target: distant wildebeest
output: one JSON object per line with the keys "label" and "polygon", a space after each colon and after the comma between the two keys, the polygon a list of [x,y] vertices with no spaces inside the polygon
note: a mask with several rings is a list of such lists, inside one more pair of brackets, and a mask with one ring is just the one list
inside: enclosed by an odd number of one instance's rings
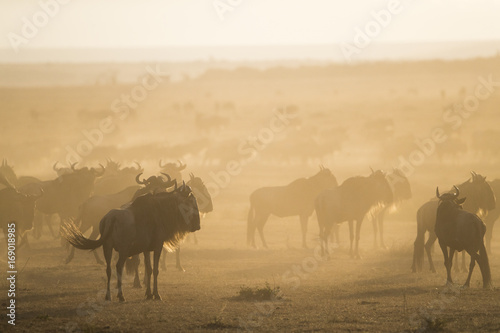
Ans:
{"label": "distant wildebeest", "polygon": [[250,196],[250,206],[247,223],[247,243],[255,248],[255,230],[258,230],[263,246],[267,249],[267,244],[264,237],[263,230],[265,223],[271,214],[278,217],[299,216],[302,230],[302,243],[303,247],[307,247],[306,236],[308,219],[314,210],[314,201],[318,194],[327,189],[338,186],[336,179],[329,169],[320,165],[320,171],[316,174],[308,178],[300,178],[285,186],[267,187],[260,188],[254,191]]}
{"label": "distant wildebeest", "polygon": [[[211,196],[209,192],[204,183],[200,177],[196,177],[194,174],[190,173],[190,179],[187,184],[192,190],[193,194],[195,197],[198,205],[199,211],[202,215],[202,216],[212,211],[213,207]],[[140,262],[138,256],[134,256],[134,257],[126,261],[126,267],[127,273],[131,274],[135,274],[134,283],[135,288],[141,288],[138,270]],[[176,255],[176,267],[179,271],[183,272],[185,271],[181,264],[180,255],[180,245],[175,249]],[[165,259],[166,255],[165,255],[161,263],[164,270],[166,269]],[[194,236],[197,234],[193,234]]]}
{"label": "distant wildebeest", "polygon": [[[436,213],[439,201],[435,200],[431,200],[422,205],[417,212],[417,235],[414,244],[414,251],[412,269],[414,273],[422,270],[424,258],[424,248],[427,255],[431,271],[435,273],[435,268],[432,259],[431,248],[437,238],[435,233]],[[490,186],[486,181],[484,177],[471,171],[471,178],[458,186],[460,193],[464,196],[468,198],[463,205],[464,210],[478,215],[480,218],[486,215],[488,211],[496,208],[496,198]],[[427,240],[425,243],[425,236],[426,232],[430,232]],[[462,263],[462,269],[466,271],[464,260]]]}
{"label": "distant wildebeest", "polygon": [[[144,186],[137,185],[128,187],[120,192],[110,195],[99,195],[93,196],[88,199],[81,205],[79,214],[75,221],[77,226],[79,226],[79,230],[83,233],[92,228],[92,231],[89,237],[91,239],[97,239],[99,232],[99,223],[102,217],[111,210],[119,208],[126,204],[131,202],[141,195],[151,193],[164,192],[168,188],[175,186],[176,182],[171,180],[169,176],[165,174],[168,180],[164,181],[162,177],[152,176],[145,180],[140,180],[141,173],[136,176],[136,183]],[[65,262],[69,263],[74,257],[75,248],[73,246]],[[95,251],[93,251],[97,264],[103,264]]]}
{"label": "distant wildebeest", "polygon": [[377,241],[377,235],[379,232],[380,240],[380,245],[383,249],[387,248],[384,242],[383,235],[384,226],[383,225],[385,214],[387,212],[395,211],[402,201],[411,199],[412,195],[410,183],[402,171],[394,168],[392,172],[387,174],[386,177],[391,187],[393,195],[393,201],[375,211],[372,217],[372,221],[374,230],[374,247],[378,247],[379,245]]}
{"label": "distant wildebeest", "polygon": [[[321,250],[323,255],[328,255],[328,237],[334,225],[340,223],[347,221],[349,222],[350,239],[350,255],[359,258],[359,251],[358,247],[360,236],[361,223],[368,212],[390,205],[394,202],[392,190],[385,174],[382,171],[378,170],[372,172],[369,176],[365,177],[361,176],[352,177],[347,179],[338,187],[324,191],[315,199],[315,206],[320,233]],[[354,240],[353,221],[356,221],[356,236]]]}
{"label": "distant wildebeest", "polygon": [[34,183],[38,183],[41,181],[35,177],[29,176],[24,176],[18,177],[15,172],[13,166],[9,165],[6,159],[4,158],[0,167],[0,175],[3,175],[7,181],[23,193],[31,195],[35,195],[39,193],[39,189],[34,189],[30,188],[22,189],[20,188],[28,184]]}
{"label": "distant wildebeest", "polygon": [[[184,238],[187,233],[196,231],[200,229],[200,218],[196,200],[189,186],[183,184],[180,188],[172,192],[167,192],[143,195],[134,200],[128,208],[111,210],[102,219],[99,227],[101,237],[97,240],[91,240],[87,238],[71,223],[63,226],[63,236],[74,246],[80,249],[93,250],[102,246],[107,266],[106,270],[107,276],[107,287],[106,300],[111,300],[110,290],[111,264],[112,253],[113,249],[118,252],[119,256],[116,266],[117,278],[118,298],[121,302],[125,301],[122,290],[122,276],[125,260],[129,257],[140,253],[144,254],[147,278],[146,283],[146,295],[147,299],[161,300],[158,290],[157,279],[159,271],[158,266],[161,253],[164,246],[171,250],[175,249],[180,241]],[[150,258],[150,251],[154,251],[154,262],[152,270]],[[151,273],[153,273],[154,280],[153,293],[150,286]]]}
{"label": "distant wildebeest", "polygon": [[104,174],[101,178],[96,181],[94,188],[94,195],[106,195],[116,193],[130,186],[135,186],[135,177],[138,173],[142,173],[144,170],[138,162],[135,161],[136,167],[128,167],[122,168],[120,164],[110,159],[108,159]]}
{"label": "distant wildebeest", "polygon": [[[483,218],[486,228],[485,241],[487,250],[491,255],[491,243],[493,228],[496,221],[500,216],[500,207],[496,207],[489,211],[487,216]],[[500,179],[496,179],[488,182],[494,193],[496,197],[500,197]]]}
{"label": "distant wildebeest", "polygon": [[444,256],[444,262],[447,272],[447,283],[453,283],[451,275],[451,270],[453,258],[455,251],[461,251],[465,250],[471,257],[468,276],[464,286],[469,287],[472,274],[476,261],[478,262],[483,278],[483,288],[491,288],[491,276],[489,262],[483,238],[487,227],[477,215],[463,210],[462,205],[466,199],[466,197],[458,199],[460,190],[455,186],[456,193],[447,193],[440,195],[437,187],[436,190],[436,195],[439,200],[436,216],[435,232]]}
{"label": "distant wildebeest", "polygon": [[161,170],[162,173],[165,173],[169,175],[174,179],[180,184],[183,180],[181,172],[183,170],[186,168],[186,164],[184,164],[179,160],[178,159],[178,164],[174,163],[168,163],[162,164],[162,160],[159,161],[159,166]]}
{"label": "distant wildebeest", "polygon": [[28,195],[21,193],[0,174],[0,183],[6,187],[0,190],[0,227],[3,231],[5,236],[5,241],[7,238],[8,230],[13,228],[13,224],[15,224],[15,234],[16,240],[19,239],[23,240],[23,244],[17,244],[22,245],[26,245],[29,249],[29,244],[25,235],[26,232],[32,229],[36,202],[43,194],[41,191],[39,195]]}
{"label": "distant wildebeest", "polygon": [[57,161],[56,161],[53,166],[53,170],[55,171],[58,176],[61,176],[65,174],[69,174],[73,172],[72,168],[70,167],[60,167],[56,166],[60,163]]}
{"label": "distant wildebeest", "polygon": [[[74,163],[71,167],[74,172],[60,176],[53,180],[40,182],[35,184],[38,188],[43,190],[44,194],[37,202],[37,209],[40,213],[49,215],[53,214],[57,214],[62,221],[77,217],[79,212],[79,208],[82,203],[92,195],[95,179],[103,174],[105,168],[101,165],[102,170],[98,170],[93,168],[87,168],[87,167],[76,169]],[[24,186],[30,186],[33,184],[28,184]],[[19,190],[22,191],[23,187]]]}

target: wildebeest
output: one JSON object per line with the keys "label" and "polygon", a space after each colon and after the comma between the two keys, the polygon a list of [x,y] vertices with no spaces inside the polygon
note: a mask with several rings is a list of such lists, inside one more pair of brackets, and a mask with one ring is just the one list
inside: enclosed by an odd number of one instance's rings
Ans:
{"label": "wildebeest", "polygon": [[263,246],[267,249],[267,244],[264,237],[263,230],[265,223],[271,214],[280,217],[299,216],[302,230],[302,243],[303,247],[307,247],[306,239],[307,225],[308,219],[314,210],[314,201],[318,194],[327,189],[338,186],[336,179],[329,169],[320,165],[320,171],[316,174],[308,178],[300,178],[285,186],[267,187],[260,188],[254,191],[250,196],[250,206],[247,223],[247,243],[255,248],[255,230],[258,230]]}
{"label": "wildebeest", "polygon": [[[102,217],[112,209],[119,208],[128,203],[134,200],[141,195],[148,193],[164,192],[168,188],[176,185],[176,181],[171,181],[170,177],[166,175],[168,180],[165,182],[161,176],[152,176],[145,180],[140,180],[141,173],[136,176],[136,183],[144,186],[137,185],[128,187],[120,192],[110,195],[99,195],[93,196],[88,199],[81,205],[79,214],[75,221],[82,233],[92,228],[92,231],[89,237],[91,239],[97,239],[99,232],[99,223]],[[69,263],[74,257],[75,248],[73,246],[65,262]],[[102,265],[102,262],[95,251],[93,251],[97,263]]]}
{"label": "wildebeest", "polygon": [[[125,301],[122,290],[122,274],[125,261],[128,257],[144,252],[144,257],[147,277],[146,282],[146,295],[147,299],[161,300],[157,287],[158,267],[161,252],[164,246],[171,250],[175,249],[180,241],[184,238],[187,233],[196,231],[200,229],[200,218],[196,200],[189,186],[183,184],[180,188],[172,192],[166,192],[154,194],[146,194],[135,199],[127,209],[114,209],[107,213],[100,222],[100,237],[97,241],[86,238],[73,224],[65,224],[63,231],[64,237],[74,246],[80,249],[94,250],[102,245],[107,266],[106,270],[107,276],[107,287],[106,300],[111,300],[110,292],[111,262],[113,248],[120,254],[116,265],[117,277],[118,298],[121,302]],[[154,264],[152,270],[150,258],[150,251],[154,251]],[[151,273],[153,273],[154,280],[153,293],[150,286]]]}
{"label": "wildebeest", "polygon": [[[362,222],[366,214],[374,209],[386,206],[393,203],[393,194],[389,183],[385,175],[382,171],[378,170],[373,172],[367,177],[359,176],[348,178],[338,187],[323,191],[315,200],[315,206],[320,233],[321,250],[323,255],[328,255],[328,237],[334,225],[345,221],[349,221],[350,239],[350,255],[359,258],[359,254],[358,245],[360,237],[360,230]],[[354,243],[354,236],[353,221],[356,221],[356,237]]]}
{"label": "wildebeest", "polygon": [[[422,271],[424,256],[424,248],[427,255],[431,271],[435,273],[435,268],[432,259],[431,248],[437,237],[434,231],[435,227],[437,206],[439,202],[434,199],[423,204],[417,211],[417,236],[414,243],[414,251],[412,269],[413,272]],[[471,179],[457,186],[461,194],[468,198],[463,205],[463,210],[476,214],[480,217],[484,216],[488,211],[496,208],[496,198],[490,186],[486,181],[484,177],[471,171]],[[425,236],[426,232],[430,232],[427,240],[425,243]]]}
{"label": "wildebeest", "polygon": [[[483,218],[486,226],[485,243],[488,253],[492,254],[491,253],[491,245],[492,233],[494,225],[496,221],[500,216],[500,207],[496,207],[489,211],[487,216]],[[496,179],[488,182],[494,193],[496,197],[500,197],[500,179]]]}
{"label": "wildebeest", "polygon": [[[209,192],[201,178],[196,176],[191,173],[190,175],[190,179],[187,184],[191,188],[194,195],[198,204],[199,212],[203,215],[212,211],[213,207],[211,196]],[[127,273],[131,274],[133,273],[135,274],[134,283],[135,288],[141,288],[138,270],[140,262],[138,256],[135,256],[129,260],[127,260],[126,265]],[[175,249],[176,255],[176,267],[179,271],[183,272],[185,271],[181,264],[180,255],[180,245]],[[162,261],[162,268],[165,269],[166,267],[165,260],[165,256]],[[193,234],[194,236],[197,234]]]}
{"label": "wildebeest", "polygon": [[16,239],[20,237],[28,247],[27,238],[24,237],[26,232],[32,229],[36,202],[40,198],[43,193],[41,191],[39,195],[27,195],[20,192],[2,176],[0,176],[0,183],[6,187],[0,190],[0,227],[3,231],[7,241],[7,232],[13,223],[15,223],[16,234]]}
{"label": "wildebeest", "polygon": [[393,198],[392,202],[387,205],[383,206],[380,210],[376,210],[372,216],[372,220],[374,231],[374,247],[378,247],[377,234],[379,233],[380,246],[383,248],[386,248],[383,237],[383,232],[384,228],[383,224],[385,215],[386,212],[394,210],[400,205],[402,201],[411,199],[412,195],[411,188],[410,184],[407,178],[401,170],[394,168],[392,172],[387,174],[386,176],[391,187],[393,194]]}
{"label": "wildebeest", "polygon": [[[32,183],[38,183],[41,181],[35,177],[29,176],[22,176],[18,177],[15,172],[13,166],[9,165],[6,158],[4,158],[0,167],[0,175],[3,175],[7,181],[23,193],[33,195],[39,194],[39,189],[35,189],[35,191],[31,191],[31,187],[29,192],[26,192],[21,188],[26,185]],[[29,189],[24,189],[27,190]]]}
{"label": "wildebeest", "polygon": [[182,182],[182,176],[181,171],[185,169],[187,164],[183,164],[180,160],[177,160],[178,164],[174,163],[168,163],[162,164],[162,162],[160,159],[159,164],[160,169],[161,167],[161,172],[164,173],[168,174],[179,183]]}
{"label": "wildebeest", "polygon": [[463,210],[462,205],[466,199],[466,197],[458,199],[460,190],[455,186],[456,193],[447,193],[440,195],[437,187],[436,190],[436,195],[439,200],[436,216],[435,231],[444,256],[444,262],[447,272],[447,283],[453,283],[451,275],[451,270],[453,258],[455,251],[461,251],[465,250],[471,257],[468,276],[464,286],[469,287],[474,266],[477,260],[483,277],[483,288],[491,288],[491,276],[488,258],[483,238],[486,230],[486,226],[478,216],[472,213]]}
{"label": "wildebeest", "polygon": [[105,169],[105,173],[101,178],[96,181],[94,189],[94,195],[104,195],[116,193],[120,191],[129,186],[133,186],[135,183],[135,177],[138,173],[142,173],[144,170],[138,162],[135,161],[136,167],[128,167],[122,168],[120,164],[110,159],[108,159]]}
{"label": "wildebeest", "polygon": [[[37,209],[40,213],[49,215],[54,214],[58,214],[61,221],[77,217],[79,212],[79,208],[82,203],[91,196],[94,186],[95,179],[103,174],[105,168],[101,166],[102,170],[86,167],[77,169],[73,163],[72,167],[73,173],[62,175],[53,180],[40,182],[35,185],[44,191],[44,195],[37,201]],[[25,186],[30,186],[33,184],[28,184]]]}

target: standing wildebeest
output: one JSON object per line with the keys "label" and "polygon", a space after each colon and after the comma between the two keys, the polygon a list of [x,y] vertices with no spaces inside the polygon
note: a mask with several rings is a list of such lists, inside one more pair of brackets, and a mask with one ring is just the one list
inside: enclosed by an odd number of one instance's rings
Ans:
{"label": "standing wildebeest", "polygon": [[[434,231],[435,227],[437,206],[439,202],[436,200],[431,200],[421,206],[417,212],[417,236],[414,243],[414,251],[412,268],[412,272],[422,271],[424,256],[424,248],[427,255],[431,271],[434,273],[435,269],[432,259],[431,249],[437,237]],[[458,186],[460,193],[469,199],[463,205],[464,210],[476,214],[481,218],[490,210],[494,209],[496,205],[496,201],[495,196],[489,184],[485,181],[485,177],[471,171],[472,178]],[[427,242],[425,242],[425,236],[426,232],[430,232]],[[463,259],[462,267],[465,272],[465,261]]]}
{"label": "standing wildebeest", "polygon": [[[212,211],[213,207],[211,196],[209,192],[204,183],[200,177],[196,177],[191,172],[190,179],[187,184],[191,188],[194,195],[198,204],[199,212],[203,215]],[[131,259],[126,261],[126,269],[128,274],[134,273],[135,275],[133,284],[135,288],[141,288],[138,270],[140,261],[138,256],[135,256]],[[180,245],[175,249],[176,255],[176,267],[179,271],[183,272],[185,271],[181,264],[180,255]],[[162,261],[162,269],[166,270],[165,255]]]}
{"label": "standing wildebeest", "polygon": [[378,246],[377,237],[378,231],[380,234],[380,246],[385,249],[388,247],[384,244],[383,233],[383,224],[386,211],[395,211],[402,201],[411,199],[412,195],[410,184],[407,178],[401,170],[397,169],[392,169],[394,170],[386,175],[392,190],[393,194],[393,201],[386,205],[379,210],[376,210],[372,217],[372,221],[374,230],[374,247],[377,248]]}
{"label": "standing wildebeest", "polygon": [[[485,241],[487,250],[491,255],[491,246],[492,232],[494,225],[496,221],[500,216],[500,208],[495,206],[495,209],[489,211],[487,216],[483,218],[486,228]],[[496,197],[500,197],[500,179],[496,179],[488,182],[494,193]]]}
{"label": "standing wildebeest", "polygon": [[[358,246],[360,237],[360,230],[363,219],[367,213],[393,203],[393,194],[389,183],[385,175],[382,171],[378,170],[373,172],[367,177],[359,176],[348,178],[338,187],[324,191],[316,198],[315,205],[320,233],[320,238],[322,254],[328,255],[328,237],[334,225],[345,221],[349,221],[350,241],[350,255],[359,258]],[[354,238],[353,221],[356,221],[356,236],[354,244]]]}
{"label": "standing wildebeest", "polygon": [[6,187],[0,190],[0,227],[3,231],[7,241],[7,232],[10,227],[11,223],[15,223],[16,233],[15,232],[16,240],[19,236],[23,240],[27,247],[29,247],[25,233],[33,228],[33,223],[36,200],[38,200],[42,194],[36,195],[26,195],[16,190],[4,177],[0,175],[0,183]]}
{"label": "standing wildebeest", "polygon": [[267,249],[267,244],[264,237],[263,229],[268,217],[272,214],[279,217],[299,216],[301,224],[302,234],[302,243],[303,247],[307,247],[306,239],[307,223],[308,219],[314,210],[314,201],[318,194],[327,189],[338,186],[336,179],[329,169],[320,166],[320,171],[312,177],[306,178],[300,178],[285,186],[267,187],[260,188],[254,191],[250,196],[250,209],[248,214],[247,229],[247,243],[255,248],[255,229],[258,229],[263,246]]}
{"label": "standing wildebeest", "polygon": [[[97,241],[85,238],[81,232],[72,224],[64,225],[64,236],[72,245],[80,249],[94,250],[102,245],[107,266],[106,270],[107,276],[107,287],[106,300],[111,300],[110,291],[111,266],[112,250],[116,250],[120,254],[116,266],[117,278],[118,298],[122,303],[124,299],[122,289],[122,274],[125,261],[128,257],[144,252],[144,257],[147,277],[146,282],[146,295],[147,299],[161,300],[158,290],[157,283],[159,259],[164,245],[173,250],[187,233],[196,231],[200,229],[200,220],[197,202],[189,186],[183,184],[180,188],[172,192],[166,192],[155,194],[146,194],[135,199],[127,209],[114,209],[104,216],[100,223],[100,237]],[[154,278],[153,294],[151,292],[150,281],[152,271]],[[154,265],[151,269],[150,251],[154,251]]]}
{"label": "standing wildebeest", "polygon": [[[483,288],[491,288],[491,276],[488,258],[483,238],[486,230],[486,226],[477,215],[463,210],[462,205],[467,198],[458,199],[460,190],[455,186],[456,193],[446,193],[440,196],[438,188],[436,188],[436,195],[439,200],[436,216],[435,232],[444,256],[444,262],[447,272],[447,283],[453,283],[451,275],[451,270],[453,258],[455,251],[461,251],[465,250],[471,257],[468,276],[464,286],[469,287],[474,266],[477,260],[483,277]],[[448,253],[448,247],[450,248]]]}
{"label": "standing wildebeest", "polygon": [[29,192],[26,187],[23,191],[22,187],[28,184],[34,183],[38,183],[41,181],[35,177],[29,176],[24,176],[18,177],[14,171],[14,168],[8,164],[7,160],[4,158],[0,167],[0,175],[3,175],[6,180],[15,187],[22,193],[33,195],[37,195],[39,192],[39,188],[34,188],[36,189],[29,188]]}
{"label": "standing wildebeest", "polygon": [[[164,192],[168,188],[176,185],[176,181],[171,181],[170,177],[166,174],[168,181],[164,181],[162,177],[152,176],[146,180],[140,180],[141,173],[136,176],[136,183],[144,186],[142,187],[137,185],[128,187],[120,192],[110,195],[99,195],[93,196],[88,199],[81,205],[79,215],[75,222],[79,226],[79,230],[83,233],[92,228],[92,232],[89,239],[97,239],[99,232],[99,222],[103,216],[111,210],[122,206],[131,202],[141,195],[148,193]],[[75,249],[73,246],[66,260],[66,264],[70,262],[74,256]],[[95,251],[93,251],[97,263],[102,265],[102,262]]]}

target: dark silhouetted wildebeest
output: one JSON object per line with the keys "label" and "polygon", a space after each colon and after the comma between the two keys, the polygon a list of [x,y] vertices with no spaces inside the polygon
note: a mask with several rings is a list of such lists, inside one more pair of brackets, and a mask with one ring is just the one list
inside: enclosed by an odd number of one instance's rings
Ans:
{"label": "dark silhouetted wildebeest", "polygon": [[[439,201],[434,199],[423,204],[417,211],[417,236],[414,243],[414,251],[412,269],[414,273],[422,270],[424,255],[424,248],[427,255],[431,271],[435,273],[435,268],[432,259],[431,248],[437,237],[435,233],[436,213]],[[467,197],[467,201],[463,205],[464,210],[476,214],[481,218],[490,210],[496,208],[496,198],[490,186],[484,177],[471,171],[472,178],[457,186],[460,192],[463,196]],[[425,243],[425,235],[428,231],[430,235]],[[463,263],[463,269],[465,269],[465,263]]]}
{"label": "dark silhouetted wildebeest", "polygon": [[[65,224],[63,228],[63,235],[72,245],[80,249],[94,250],[102,245],[107,266],[106,270],[107,276],[107,287],[106,300],[111,300],[110,290],[111,264],[112,253],[113,249],[118,252],[119,256],[116,266],[117,276],[118,299],[123,303],[124,299],[122,289],[122,276],[124,264],[127,258],[143,252],[144,256],[147,277],[146,282],[146,295],[147,299],[161,300],[158,290],[157,279],[159,271],[158,266],[161,253],[164,246],[171,250],[175,249],[180,241],[189,233],[200,229],[200,218],[196,200],[189,186],[183,184],[180,188],[172,192],[165,192],[154,194],[146,194],[135,199],[128,208],[111,210],[102,219],[99,227],[101,237],[97,240],[91,240],[87,238],[72,224]],[[150,251],[154,252],[154,263],[152,269],[150,258]],[[151,273],[153,273],[154,280],[153,293],[150,285]]]}
{"label": "dark silhouetted wildebeest", "polygon": [[183,164],[180,160],[176,161],[179,163],[171,163],[173,162],[162,164],[162,162],[160,159],[159,164],[160,169],[161,167],[161,172],[169,175],[179,183],[183,181],[181,171],[182,171],[186,168],[186,164]]}
{"label": "dark silhouetted wildebeest", "polygon": [[327,189],[332,188],[337,186],[337,180],[328,168],[320,167],[320,171],[316,174],[308,178],[300,178],[285,186],[267,187],[260,188],[254,191],[250,196],[250,209],[248,214],[247,227],[247,243],[255,248],[255,230],[258,230],[263,246],[267,248],[267,244],[264,237],[263,230],[265,224],[270,215],[274,215],[278,217],[299,216],[302,230],[302,243],[303,247],[307,247],[306,239],[307,225],[308,219],[314,210],[314,201],[318,194]]}
{"label": "dark silhouetted wildebeest", "polygon": [[489,262],[483,238],[487,227],[477,215],[463,210],[462,204],[466,201],[466,197],[458,199],[460,190],[455,186],[456,193],[447,193],[440,195],[437,187],[436,190],[436,195],[439,200],[436,216],[435,231],[444,256],[444,262],[447,272],[447,283],[453,283],[451,275],[451,270],[453,258],[455,251],[466,251],[471,257],[468,276],[464,286],[469,287],[474,266],[477,260],[483,277],[483,288],[491,288],[491,276]]}
{"label": "dark silhouetted wildebeest", "polygon": [[[349,221],[350,239],[350,255],[359,258],[359,252],[358,245],[360,237],[360,230],[362,222],[367,213],[375,209],[379,209],[393,203],[393,194],[389,183],[385,175],[382,171],[378,170],[373,172],[367,177],[359,176],[348,178],[337,188],[329,189],[321,193],[316,199],[315,206],[320,233],[321,250],[323,255],[328,255],[328,237],[334,225],[345,221]],[[354,240],[353,221],[356,221],[356,236]]]}

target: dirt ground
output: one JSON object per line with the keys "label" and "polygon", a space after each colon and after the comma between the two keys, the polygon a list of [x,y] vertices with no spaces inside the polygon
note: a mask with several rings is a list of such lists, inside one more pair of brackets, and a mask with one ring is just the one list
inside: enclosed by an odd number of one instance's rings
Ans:
{"label": "dirt ground", "polygon": [[[93,255],[79,250],[71,264],[63,264],[68,250],[44,228],[42,237],[36,241],[30,234],[31,250],[23,248],[17,254],[16,326],[8,325],[5,314],[0,322],[0,332],[171,332],[185,331],[330,332],[500,332],[500,226],[495,228],[490,261],[494,290],[482,290],[479,268],[475,269],[469,290],[460,288],[467,276],[464,272],[454,273],[456,286],[445,286],[446,275],[440,250],[436,245],[433,256],[438,273],[429,273],[426,259],[424,272],[415,274],[410,271],[416,228],[415,213],[419,206],[434,195],[436,186],[446,188],[468,179],[472,170],[487,176],[489,180],[500,178],[498,155],[487,151],[476,151],[471,143],[476,132],[498,128],[500,93],[495,91],[470,118],[461,118],[463,125],[454,130],[442,117],[447,107],[473,93],[481,77],[492,75],[495,82],[499,81],[499,57],[450,63],[436,62],[357,65],[294,69],[276,68],[265,72],[242,69],[236,72],[212,71],[199,78],[159,85],[124,121],[115,119],[116,129],[105,137],[81,163],[94,166],[110,157],[127,164],[137,160],[146,168],[145,176],[159,173],[158,160],[183,160],[189,166],[186,170],[202,177],[213,192],[214,211],[205,217],[197,234],[198,244],[188,239],[182,246],[183,274],[175,269],[173,253],[167,255],[167,271],[159,271],[160,302],[145,300],[144,289],[132,289],[132,278],[127,276],[124,287],[125,303],[118,303],[114,289],[111,302],[104,302],[106,268],[95,264]],[[401,156],[407,159],[416,148],[415,144],[405,145],[408,135],[423,140],[437,127],[446,129],[458,147],[467,146],[466,150],[440,159],[434,152],[409,176],[413,197],[387,218],[385,225],[385,248],[374,248],[371,221],[364,219],[360,243],[361,259],[350,258],[347,224],[341,226],[341,242],[327,261],[318,255],[318,228],[315,214],[310,218],[307,237],[309,249],[302,249],[298,218],[271,218],[264,227],[269,249],[246,247],[246,221],[249,193],[262,186],[284,185],[298,178],[316,174],[320,163],[330,168],[340,183],[348,177],[369,174],[369,167],[389,170],[399,165]],[[132,85],[66,86],[62,81],[60,86],[1,88],[0,157],[8,158],[18,175],[31,175],[46,179],[56,178],[51,166],[58,160],[64,165],[68,145],[74,149],[85,137],[82,131],[95,129],[104,117],[110,116],[109,108],[115,98],[134,89]],[[276,107],[290,104],[299,110],[300,121],[293,123],[236,175],[223,185],[217,177],[234,156],[234,145],[267,129]],[[236,298],[243,288],[263,288],[280,289],[273,299],[263,302]],[[199,113],[226,120],[208,128],[195,121]],[[327,150],[310,154],[302,139],[312,138],[321,147],[331,144]],[[276,156],[285,151],[294,153],[284,143],[306,154],[278,160]],[[2,307],[6,307],[8,284],[4,277],[0,283]],[[394,122],[375,131],[370,130],[388,119]],[[1,271],[6,272],[4,250],[0,253]]]}

